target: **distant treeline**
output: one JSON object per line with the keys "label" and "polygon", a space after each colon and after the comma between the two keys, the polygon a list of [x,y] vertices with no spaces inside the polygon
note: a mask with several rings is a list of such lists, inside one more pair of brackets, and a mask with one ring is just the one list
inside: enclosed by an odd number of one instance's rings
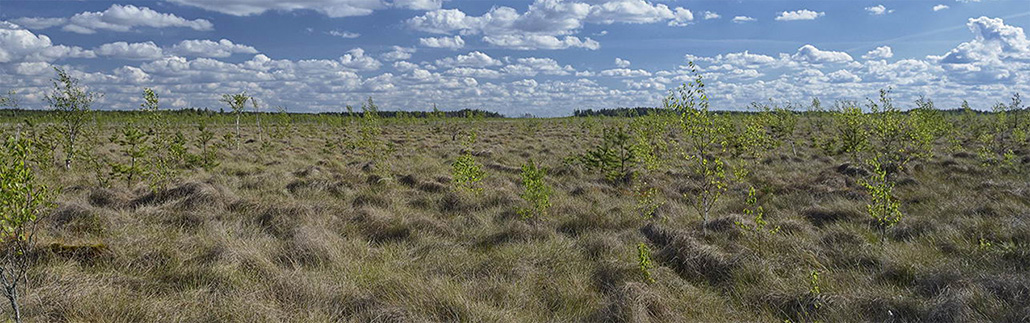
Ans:
{"label": "distant treeline", "polygon": [[629,117],[647,115],[660,111],[661,109],[653,107],[636,107],[634,108],[616,108],[593,110],[594,109],[579,110],[575,110],[573,116],[576,117],[601,116],[616,117]]}
{"label": "distant treeline", "polygon": [[[220,109],[216,110],[193,108],[185,108],[183,109],[165,109],[160,111],[164,114],[182,116],[206,116],[229,115],[233,114]],[[448,118],[461,118],[472,116],[486,118],[504,118],[505,116],[499,113],[475,109],[463,109],[454,111],[438,111],[442,116]],[[0,117],[45,117],[59,112],[51,110],[4,108],[0,112]],[[429,118],[434,112],[416,111],[378,111],[378,116],[386,118],[410,117],[419,118]],[[113,117],[130,116],[143,113],[135,110],[92,110],[94,112]],[[301,113],[293,112],[287,112],[292,115],[315,115],[338,116],[362,116],[362,112],[357,111],[352,113],[342,112]],[[273,111],[263,111],[259,113],[247,111],[243,114],[250,115],[260,114],[267,115],[281,113]]]}
{"label": "distant treeline", "polygon": [[[573,116],[576,117],[601,116],[612,117],[634,117],[648,115],[663,112],[668,112],[668,110],[654,107],[636,107],[632,108],[615,108],[592,110],[594,109],[579,110],[575,110]],[[743,114],[754,113],[751,111],[725,111],[713,110],[713,112],[720,114]]]}
{"label": "distant treeline", "polygon": [[[648,115],[665,111],[665,109],[653,107],[636,107],[632,108],[619,108],[597,109],[575,110],[573,116],[576,117],[595,117],[599,116],[612,117],[634,117]],[[754,113],[757,111],[717,111],[716,109],[715,113],[722,114],[747,114]],[[964,111],[961,109],[943,109],[942,112],[946,114],[959,114]],[[831,111],[817,111],[793,110],[794,113],[802,114],[809,113],[825,113]],[[991,112],[972,110],[978,114],[990,114]],[[907,113],[907,111],[902,111],[902,113]]]}
{"label": "distant treeline", "polygon": [[[470,116],[489,118],[505,118],[504,115],[494,112],[475,109],[461,109],[463,110],[447,111],[440,111],[437,113],[442,113],[444,118],[462,118]],[[424,118],[431,117],[434,112],[430,111],[377,111],[378,115],[382,117],[389,118],[405,117]],[[318,115],[339,115],[346,116],[351,115],[351,113],[345,112],[322,112]],[[352,116],[361,116],[362,112],[354,111]]]}

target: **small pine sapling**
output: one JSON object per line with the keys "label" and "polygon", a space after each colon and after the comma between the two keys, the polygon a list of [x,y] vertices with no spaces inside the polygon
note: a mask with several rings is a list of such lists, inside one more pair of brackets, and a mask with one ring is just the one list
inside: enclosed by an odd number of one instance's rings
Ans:
{"label": "small pine sapling", "polygon": [[547,214],[547,211],[551,206],[550,198],[552,194],[552,190],[550,186],[545,183],[544,179],[547,173],[546,169],[539,167],[531,160],[522,165],[522,170],[520,174],[524,191],[519,195],[528,205],[528,207],[520,208],[516,212],[525,219],[538,218]]}
{"label": "small pine sapling", "polygon": [[199,158],[201,167],[207,170],[211,170],[219,164],[216,159],[217,153],[215,145],[212,144],[215,134],[207,128],[206,123],[201,122],[198,126],[198,132],[199,132],[196,143],[199,146],[200,154]]}
{"label": "small pine sapling", "polygon": [[624,127],[620,126],[604,128],[602,143],[581,155],[575,157],[575,161],[577,161],[590,171],[599,171],[609,182],[616,183],[623,183],[631,181],[633,174],[633,170],[637,163],[637,159],[634,153],[630,138]]}
{"label": "small pine sapling", "polygon": [[111,142],[121,146],[121,153],[128,159],[126,163],[111,162],[112,173],[117,174],[125,179],[127,188],[131,188],[134,180],[138,180],[143,174],[146,168],[142,165],[142,161],[147,155],[147,143],[150,137],[133,122],[128,122],[123,125],[121,129],[114,133],[109,140]]}
{"label": "small pine sapling", "polygon": [[768,126],[768,131],[776,146],[785,142],[789,143],[791,147],[794,156],[797,157],[797,152],[793,138],[798,120],[797,114],[789,104],[786,108],[778,106],[773,108],[765,107],[765,119]]}
{"label": "small pine sapling", "polygon": [[472,146],[476,139],[476,132],[470,132],[463,143],[464,153],[460,155],[452,165],[452,174],[454,182],[457,188],[461,190],[478,194],[483,190],[477,185],[486,175],[482,168],[482,165],[477,162],[472,152]]}
{"label": "small pine sapling", "polygon": [[370,96],[367,101],[362,107],[362,114],[358,131],[358,139],[356,146],[359,152],[367,161],[373,165],[375,171],[380,172],[384,172],[388,169],[386,164],[389,148],[382,138],[382,127],[378,107]]}

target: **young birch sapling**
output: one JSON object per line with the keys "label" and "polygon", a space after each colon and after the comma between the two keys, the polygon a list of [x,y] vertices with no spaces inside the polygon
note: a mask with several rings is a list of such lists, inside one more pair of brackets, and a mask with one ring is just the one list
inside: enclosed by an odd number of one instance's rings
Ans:
{"label": "young birch sapling", "polygon": [[693,81],[674,90],[665,100],[665,106],[676,111],[680,116],[680,124],[683,135],[683,156],[686,160],[688,169],[696,176],[698,189],[683,194],[691,203],[701,216],[703,232],[707,235],[707,224],[712,210],[721,196],[728,188],[730,179],[727,173],[728,164],[718,155],[725,148],[727,128],[719,117],[709,111],[708,99],[704,89],[703,79],[691,61],[690,67],[695,76]]}
{"label": "young birch sapling", "polygon": [[235,116],[235,135],[236,149],[239,150],[241,145],[241,131],[240,124],[242,115],[245,111],[246,105],[251,98],[244,92],[236,94],[223,94],[220,101],[227,104],[231,108],[232,112]]}
{"label": "young birch sapling", "polygon": [[651,271],[655,266],[651,256],[652,252],[650,248],[644,243],[642,242],[637,245],[637,257],[638,269],[646,283],[655,283],[656,281]]}
{"label": "young birch sapling", "polygon": [[102,96],[98,93],[90,91],[86,88],[79,85],[79,80],[74,78],[61,68],[55,67],[58,76],[52,80],[52,90],[44,96],[44,100],[57,111],[62,129],[62,142],[65,158],[64,163],[65,169],[71,169],[72,161],[79,153],[77,145],[79,137],[84,131],[90,115],[92,104]]}
{"label": "young birch sapling", "polygon": [[28,272],[32,262],[30,252],[33,245],[38,221],[52,205],[51,200],[55,192],[40,181],[31,165],[32,156],[31,145],[26,139],[17,140],[10,136],[3,144],[3,149],[0,153],[0,247],[0,258],[0,281],[3,294],[8,300],[12,310],[12,319],[16,322],[21,322],[20,295],[19,289],[24,289]]}

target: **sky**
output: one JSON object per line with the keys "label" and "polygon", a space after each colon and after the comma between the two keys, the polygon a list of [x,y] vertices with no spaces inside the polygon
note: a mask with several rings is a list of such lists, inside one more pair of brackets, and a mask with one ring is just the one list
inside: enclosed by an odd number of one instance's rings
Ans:
{"label": "sky", "polygon": [[694,62],[704,78],[713,110],[743,110],[752,102],[807,105],[814,97],[829,105],[837,99],[863,102],[889,87],[898,105],[909,109],[920,96],[932,99],[939,108],[956,108],[965,99],[976,109],[987,109],[1017,93],[1030,94],[1030,43],[1023,28],[1030,26],[1030,0],[834,1],[744,0],[735,1],[559,0],[493,1],[431,0],[207,0],[91,1],[0,0],[0,92],[14,91],[22,108],[47,108],[43,99],[58,66],[104,97],[93,106],[98,109],[136,109],[142,101],[142,88],[151,87],[160,95],[162,108],[225,108],[218,100],[222,94],[244,92],[255,97],[263,108],[283,107],[292,112],[338,112],[372,97],[382,110],[483,109],[508,115],[565,116],[578,109],[659,106],[669,91],[693,79],[687,62]]}

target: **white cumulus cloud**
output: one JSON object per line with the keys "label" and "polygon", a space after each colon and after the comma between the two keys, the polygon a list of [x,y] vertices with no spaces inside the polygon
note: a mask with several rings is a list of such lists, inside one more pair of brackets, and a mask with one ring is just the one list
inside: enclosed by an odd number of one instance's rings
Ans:
{"label": "white cumulus cloud", "polygon": [[45,35],[37,35],[15,24],[0,20],[0,63],[25,62],[51,62],[59,59],[76,57],[83,58],[96,57],[92,51],[73,46],[54,45],[49,37]]}
{"label": "white cumulus cloud", "polygon": [[234,54],[255,54],[259,52],[253,47],[240,44],[236,44],[226,39],[222,39],[218,41],[206,40],[184,40],[172,46],[169,50],[170,53],[181,56],[204,57],[218,57],[220,58],[229,57]]}
{"label": "white cumulus cloud", "polygon": [[781,21],[813,20],[826,14],[823,12],[818,12],[810,10],[804,9],[793,11],[785,11],[780,13],[774,20]]}
{"label": "white cumulus cloud", "polygon": [[600,44],[588,38],[584,39],[571,35],[587,24],[599,24],[603,25],[620,23],[643,24],[664,22],[671,26],[685,26],[694,20],[694,13],[686,8],[678,7],[672,8],[665,4],[656,4],[643,0],[602,0],[578,1],[536,0],[523,12],[504,6],[496,6],[480,16],[471,16],[458,9],[443,9],[430,11],[407,20],[406,24],[413,29],[430,33],[450,35],[482,35],[484,41],[497,46],[516,49],[554,49],[577,48],[598,49]]}
{"label": "white cumulus cloud", "polygon": [[[98,12],[84,12],[76,14],[69,18],[59,21],[54,18],[45,21],[44,25],[52,26],[63,25],[62,30],[70,32],[85,34],[92,34],[100,30],[122,32],[128,32],[137,27],[164,28],[179,27],[202,31],[213,30],[213,25],[210,21],[203,19],[189,20],[170,13],[161,13],[147,7],[139,7],[132,5],[123,5],[113,4],[108,9]],[[28,19],[41,19],[39,18],[24,18]]]}
{"label": "white cumulus cloud", "polygon": [[752,17],[746,16],[735,16],[732,20],[732,22],[737,23],[744,23],[756,21],[757,19]]}
{"label": "white cumulus cloud", "polygon": [[1022,28],[1005,24],[1002,18],[979,17],[969,19],[967,25],[974,35],[974,40],[963,43],[937,59],[950,76],[961,82],[975,83],[1010,82],[1016,80],[1018,75],[1030,69],[1030,42]]}
{"label": "white cumulus cloud", "polygon": [[878,5],[869,7],[865,7],[864,10],[868,12],[871,15],[882,15],[895,12],[893,11],[895,10],[886,8],[883,4]]}
{"label": "white cumulus cloud", "polygon": [[455,57],[448,57],[436,61],[436,64],[443,67],[476,67],[480,68],[499,65],[503,64],[500,60],[493,58],[486,54],[478,51],[474,51],[464,55],[459,55]]}
{"label": "white cumulus cloud", "polygon": [[93,50],[96,55],[101,56],[132,60],[151,60],[160,58],[164,56],[163,50],[153,42],[134,43],[120,42],[116,42],[102,45]]}
{"label": "white cumulus cloud", "polygon": [[616,57],[618,58],[615,58],[615,64],[617,67],[624,68],[630,66],[631,62],[627,60],[620,58]]}
{"label": "white cumulus cloud", "polygon": [[[205,0],[170,0],[171,2],[236,16],[245,16],[258,15],[270,11],[287,12],[297,10],[313,10],[334,18],[369,15],[376,10],[386,9],[391,4],[378,0],[221,0],[217,1]],[[439,8],[439,1],[425,0],[404,0],[392,2],[396,7],[423,10]]]}
{"label": "white cumulus cloud", "polygon": [[887,46],[880,46],[866,53],[862,58],[867,60],[880,59],[884,59],[893,57],[894,55],[891,47]]}
{"label": "white cumulus cloud", "polygon": [[551,49],[583,48],[591,50],[595,50],[600,48],[600,44],[596,41],[588,37],[583,39],[573,36],[567,36],[560,38],[554,36],[540,35],[500,35],[498,36],[484,36],[482,41],[501,47],[522,50]]}
{"label": "white cumulus cloud", "polygon": [[[392,46],[392,50],[388,52],[381,55],[381,58],[388,61],[397,61],[410,59],[416,51],[415,47],[410,47]],[[397,62],[400,63],[408,63],[406,62]],[[395,65],[396,68],[396,62]]]}
{"label": "white cumulus cloud", "polygon": [[328,32],[328,34],[334,36],[343,38],[348,39],[352,39],[357,38],[361,36],[361,34],[356,32],[344,31],[333,30]]}
{"label": "white cumulus cloud", "polygon": [[464,47],[465,41],[458,35],[451,37],[434,37],[420,38],[419,41],[421,45],[426,47],[437,48],[458,49]]}
{"label": "white cumulus cloud", "polygon": [[814,64],[835,63],[845,63],[853,61],[853,58],[848,54],[844,52],[830,51],[821,50],[810,44],[806,44],[797,50],[795,54],[791,56],[794,61],[805,62]]}

